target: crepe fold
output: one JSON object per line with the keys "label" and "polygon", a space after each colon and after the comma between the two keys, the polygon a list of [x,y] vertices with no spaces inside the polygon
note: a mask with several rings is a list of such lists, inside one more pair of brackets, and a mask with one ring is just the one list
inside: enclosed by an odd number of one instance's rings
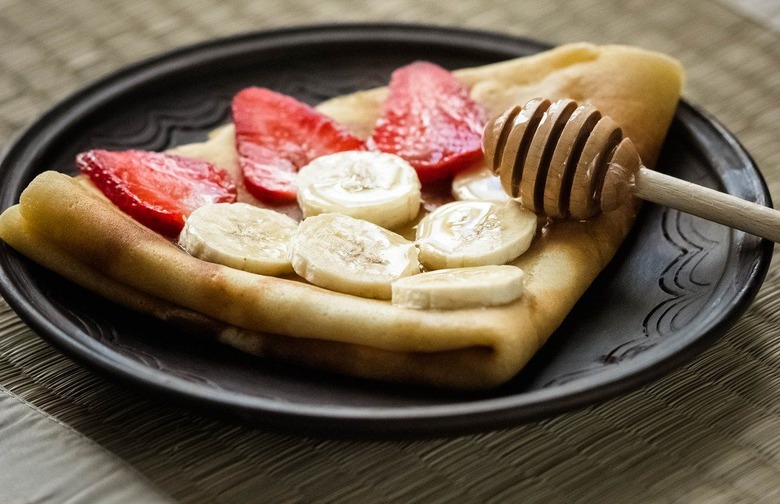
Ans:
{"label": "crepe fold", "polygon": [[[0,215],[0,237],[24,255],[100,295],[133,309],[202,333],[247,352],[362,377],[467,390],[492,388],[514,377],[555,330],[575,303],[612,257],[634,222],[635,202],[586,222],[558,222],[547,225],[529,250],[514,262],[526,272],[526,293],[518,300],[505,306],[441,311],[402,309],[383,301],[367,299],[325,290],[295,278],[266,277],[210,263],[189,256],[173,244],[129,218],[74,177],[46,171],[35,178],[20,196],[20,203]],[[617,121],[636,145],[645,163],[652,166],[674,113],[683,79],[679,63],[665,56],[631,47],[575,44],[529,57],[455,72],[493,117],[534,97],[569,98],[590,103]],[[320,105],[319,109],[364,137],[371,132],[387,90],[375,89],[333,99]],[[222,128],[210,141],[176,149],[180,153],[209,160],[234,173],[238,172],[230,128]]]}

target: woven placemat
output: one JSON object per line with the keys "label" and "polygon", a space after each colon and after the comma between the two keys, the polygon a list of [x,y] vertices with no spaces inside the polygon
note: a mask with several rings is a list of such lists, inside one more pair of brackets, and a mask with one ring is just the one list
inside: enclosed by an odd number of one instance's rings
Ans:
{"label": "woven placemat", "polygon": [[[18,451],[18,458],[0,455],[0,471],[39,474],[35,490],[26,494],[0,475],[0,501],[102,502],[112,500],[104,484],[92,495],[100,481],[137,482],[137,493],[114,494],[115,501],[171,497],[188,502],[780,502],[780,270],[773,266],[754,304],[725,337],[690,364],[640,390],[593,407],[514,429],[444,440],[353,442],[290,437],[217,421],[156,403],[84,370],[37,338],[0,299],[0,408],[9,408],[0,418],[0,451],[25,433],[15,419],[48,417],[49,438],[33,435],[39,420],[26,420],[33,449]],[[90,81],[124,65],[174,47],[222,35],[265,28],[336,21],[410,21],[488,29],[560,43],[583,40],[599,43],[629,43],[672,54],[683,62],[689,74],[684,96],[713,114],[743,142],[762,169],[772,193],[780,196],[780,36],[722,5],[706,0],[568,2],[564,0],[491,1],[472,2],[389,0],[380,2],[340,1],[231,2],[223,0],[169,0],[138,2],[119,0],[0,0],[0,144],[6,145],[17,131],[62,97]],[[36,464],[50,452],[78,445],[79,456],[64,464]],[[79,471],[100,458],[113,468],[108,476]]]}

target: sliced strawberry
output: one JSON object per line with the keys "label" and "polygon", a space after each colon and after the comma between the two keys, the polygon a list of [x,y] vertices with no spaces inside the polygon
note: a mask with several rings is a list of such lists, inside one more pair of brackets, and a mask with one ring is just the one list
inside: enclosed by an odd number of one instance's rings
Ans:
{"label": "sliced strawberry", "polygon": [[237,195],[236,187],[228,173],[205,161],[153,152],[131,150],[119,152],[92,150],[79,154],[76,158],[76,164],[117,207],[149,228],[167,236],[175,236],[181,231],[185,219],[191,212],[205,204],[236,201]]}
{"label": "sliced strawberry", "polygon": [[445,178],[479,160],[481,156],[481,139],[487,116],[483,107],[470,98],[469,89],[449,72],[434,64],[426,62],[416,62],[393,71],[382,115],[376,125],[372,139],[379,150],[397,155],[407,160],[416,170],[421,182],[429,182]]}
{"label": "sliced strawberry", "polygon": [[247,88],[237,94],[232,102],[233,118],[236,130],[236,143],[245,184],[249,192],[262,201],[273,204],[280,204],[294,201],[296,197],[295,174],[302,167],[317,157],[327,154],[349,150],[359,150],[365,147],[364,142],[345,131],[332,120],[309,106],[291,97],[261,88]]}

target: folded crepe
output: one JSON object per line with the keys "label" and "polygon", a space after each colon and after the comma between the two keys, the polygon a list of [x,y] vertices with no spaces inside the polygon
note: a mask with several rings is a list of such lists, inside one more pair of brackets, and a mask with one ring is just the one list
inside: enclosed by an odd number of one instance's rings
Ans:
{"label": "folded crepe", "polygon": [[[510,380],[546,341],[617,250],[634,220],[637,202],[629,201],[618,209],[585,222],[553,222],[538,235],[530,249],[513,262],[527,273],[524,296],[504,306],[437,311],[398,308],[386,301],[361,298],[313,286],[296,277],[282,278],[262,276],[198,260],[121,212],[81,179],[46,171],[35,178],[20,196],[20,202],[0,215],[0,237],[27,257],[110,300],[188,329],[213,336],[217,340],[253,354],[361,377],[466,390],[487,389]],[[524,58],[454,72],[492,117],[536,97],[567,98],[593,105],[621,125],[626,136],[633,140],[646,166],[653,166],[678,102],[682,81],[681,65],[667,56],[631,47],[572,44]],[[378,116],[387,90],[383,88],[354,93],[322,103],[318,108],[357,134],[368,137]],[[232,127],[218,129],[207,142],[176,148],[178,154],[202,158],[238,175]],[[254,200],[240,187],[241,200]]]}

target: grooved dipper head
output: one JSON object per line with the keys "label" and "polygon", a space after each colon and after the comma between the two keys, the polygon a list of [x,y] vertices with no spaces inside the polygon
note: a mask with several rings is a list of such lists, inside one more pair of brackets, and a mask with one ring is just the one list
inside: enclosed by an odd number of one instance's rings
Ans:
{"label": "grooved dipper head", "polygon": [[579,105],[569,98],[553,102],[542,98],[531,100],[522,107],[515,106],[487,124],[483,138],[483,148],[487,164],[500,179],[504,191],[529,210],[555,218],[588,219],[600,211],[609,211],[619,206],[630,194],[634,176],[641,166],[641,161],[632,142],[623,136],[621,128],[613,121],[588,104]]}

